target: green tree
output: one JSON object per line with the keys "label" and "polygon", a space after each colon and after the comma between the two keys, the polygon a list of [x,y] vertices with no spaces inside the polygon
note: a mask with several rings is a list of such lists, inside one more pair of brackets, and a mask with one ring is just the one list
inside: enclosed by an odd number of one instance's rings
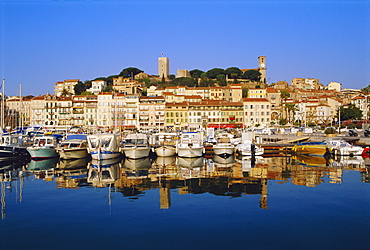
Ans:
{"label": "green tree", "polygon": [[75,85],[74,89],[75,95],[81,95],[82,92],[86,91],[86,86],[85,88],[84,82],[83,84],[80,80],[80,82],[77,82],[79,83]]}
{"label": "green tree", "polygon": [[294,122],[295,113],[298,109],[295,103],[285,103],[285,107],[288,118],[288,122],[292,123],[293,120]]}
{"label": "green tree", "polygon": [[362,111],[357,107],[353,104],[351,104],[346,107],[340,107],[340,111],[341,121],[348,120],[359,120],[361,119],[363,114],[361,113],[364,111]]}
{"label": "green tree", "polygon": [[363,94],[368,95],[370,92],[370,84],[369,86],[362,88],[361,91]]}
{"label": "green tree", "polygon": [[71,95],[70,91],[69,93],[65,88],[62,90],[61,96],[67,96]]}
{"label": "green tree", "polygon": [[217,75],[217,80],[219,85],[221,86],[225,86],[227,85],[226,80],[226,78],[224,74],[221,74]]}
{"label": "green tree", "polygon": [[243,87],[242,90],[242,98],[247,98],[249,89],[245,87]]}
{"label": "green tree", "polygon": [[234,79],[238,79],[243,73],[239,68],[235,67],[230,67],[225,70],[225,74],[229,76],[227,77]]}
{"label": "green tree", "polygon": [[201,78],[202,73],[204,73],[204,71],[197,69],[193,69],[195,70],[191,70],[190,73],[193,78]]}
{"label": "green tree", "polygon": [[86,89],[87,89],[91,88],[92,84],[93,83],[89,80],[85,80],[84,83]]}
{"label": "green tree", "polygon": [[112,92],[113,90],[112,85],[109,85],[105,86],[102,90],[102,92]]}
{"label": "green tree", "polygon": [[248,79],[252,81],[259,81],[260,79],[261,73],[259,71],[255,70],[249,70],[245,71],[241,77],[242,78],[244,79]]}
{"label": "green tree", "polygon": [[214,79],[216,79],[218,75],[222,74],[225,75],[225,71],[223,69],[219,68],[214,68],[212,69],[211,69],[206,72],[206,76],[209,78]]}
{"label": "green tree", "polygon": [[290,97],[290,93],[286,90],[281,90],[280,93],[280,99],[282,103],[281,102],[280,106],[282,109],[282,117],[280,118],[286,118],[287,115],[284,116],[284,110],[286,102],[286,100]]}
{"label": "green tree", "polygon": [[125,78],[132,77],[132,78],[136,75],[142,72],[145,72],[137,68],[133,67],[128,67],[130,68],[126,68],[122,70],[119,74],[119,76],[121,76]]}
{"label": "green tree", "polygon": [[197,83],[195,79],[191,77],[179,77],[181,78],[176,78],[170,82],[170,85],[175,86],[187,86],[192,87],[196,86],[196,82]]}

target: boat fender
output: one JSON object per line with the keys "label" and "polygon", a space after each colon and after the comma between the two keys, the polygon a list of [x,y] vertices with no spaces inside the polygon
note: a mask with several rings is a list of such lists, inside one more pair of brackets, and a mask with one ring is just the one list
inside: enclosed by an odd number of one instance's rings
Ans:
{"label": "boat fender", "polygon": [[370,155],[370,148],[364,148],[363,153],[362,151],[362,156],[365,157],[369,157]]}
{"label": "boat fender", "polygon": [[42,140],[38,142],[38,146],[42,146],[41,147],[45,145],[45,141]]}

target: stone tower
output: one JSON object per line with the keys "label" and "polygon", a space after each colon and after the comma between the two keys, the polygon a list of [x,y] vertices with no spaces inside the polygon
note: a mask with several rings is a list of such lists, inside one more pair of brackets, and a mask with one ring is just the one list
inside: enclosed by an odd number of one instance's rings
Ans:
{"label": "stone tower", "polygon": [[169,59],[166,57],[159,57],[158,60],[158,76],[160,77],[164,76],[166,79],[169,75]]}
{"label": "stone tower", "polygon": [[260,79],[260,80],[262,83],[266,83],[266,56],[259,56],[258,59],[258,69],[261,74]]}

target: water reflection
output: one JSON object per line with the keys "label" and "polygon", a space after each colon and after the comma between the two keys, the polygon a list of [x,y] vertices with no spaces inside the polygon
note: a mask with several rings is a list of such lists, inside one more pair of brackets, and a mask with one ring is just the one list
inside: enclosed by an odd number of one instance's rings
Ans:
{"label": "water reflection", "polygon": [[368,158],[357,157],[348,157],[332,158],[299,156],[273,157],[239,158],[232,156],[224,158],[216,155],[212,157],[187,158],[177,157],[166,157],[134,159],[126,159],[118,158],[100,161],[87,158],[72,160],[65,160],[51,159],[40,161],[31,161],[26,164],[23,160],[13,161],[0,161],[0,170],[2,217],[5,218],[5,197],[15,181],[21,183],[23,188],[23,177],[32,175],[36,179],[48,181],[55,181],[57,189],[63,188],[76,189],[90,186],[98,188],[108,188],[108,199],[113,187],[115,192],[119,193],[133,201],[144,195],[147,190],[158,189],[160,197],[160,209],[169,209],[171,205],[171,190],[176,190],[178,194],[197,194],[208,193],[220,196],[240,197],[244,195],[259,195],[259,206],[264,209],[268,209],[268,192],[267,185],[268,181],[276,181],[281,184],[289,182],[301,186],[315,187],[323,183],[343,183],[343,170],[355,170],[361,173],[361,181],[370,183],[369,172],[370,162]]}

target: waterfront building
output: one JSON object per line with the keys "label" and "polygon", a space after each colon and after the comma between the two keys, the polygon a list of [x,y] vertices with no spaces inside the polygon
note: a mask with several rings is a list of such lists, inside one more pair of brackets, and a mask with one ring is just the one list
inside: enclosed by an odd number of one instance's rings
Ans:
{"label": "waterfront building", "polygon": [[74,124],[73,115],[74,115],[72,110],[73,106],[73,99],[76,97],[65,96],[61,96],[59,97],[58,98],[58,105],[57,114],[56,125],[65,126],[70,126]]}
{"label": "waterfront building", "polygon": [[262,126],[269,126],[271,122],[278,122],[278,120],[271,121],[271,105],[268,99],[264,98],[244,98],[243,100],[244,112],[244,124],[249,127],[252,127],[257,125],[258,124]]}
{"label": "waterfront building", "polygon": [[166,128],[172,128],[175,130],[183,129],[188,127],[188,112],[189,106],[188,102],[183,102],[179,103],[173,102],[167,103],[166,101],[165,108],[165,124]]}
{"label": "waterfront building", "polygon": [[139,126],[138,119],[139,121],[138,112],[139,101],[140,95],[138,94],[131,94],[129,95],[125,95],[124,103],[125,107],[124,112],[124,118],[125,124],[124,122],[124,127],[129,129],[138,128]]}
{"label": "waterfront building", "polygon": [[31,111],[30,113],[30,108],[31,98],[27,97],[11,97],[6,100],[5,105],[8,109],[9,114],[8,118],[13,121],[14,126],[29,125],[31,121],[30,117]]}
{"label": "waterfront building", "polygon": [[242,127],[244,118],[243,115],[243,106],[242,102],[232,102],[221,100],[203,100],[200,102],[189,103],[188,119],[190,128],[211,127],[217,128],[238,127]]}
{"label": "waterfront building", "polygon": [[125,115],[125,101],[126,97],[124,94],[114,93],[113,95],[111,112],[112,120],[112,125],[114,129],[119,130],[124,128],[125,124],[124,113]]}
{"label": "waterfront building", "polygon": [[139,128],[143,130],[164,129],[165,123],[165,98],[161,96],[153,97],[149,97],[143,96],[139,98],[139,117],[138,115],[139,123]]}
{"label": "waterfront building", "polygon": [[163,77],[167,78],[169,75],[170,70],[169,69],[169,58],[163,56],[158,58],[158,75],[161,79]]}
{"label": "waterfront building", "polygon": [[54,93],[56,96],[60,96],[65,92],[73,95],[75,94],[74,87],[81,81],[78,79],[70,79],[68,80],[60,81],[55,83],[54,89]]}
{"label": "waterfront building", "polygon": [[95,80],[91,81],[91,88],[90,88],[85,91],[93,93],[94,95],[98,95],[101,91],[102,93],[103,88],[107,86],[107,85],[106,81],[102,80]]}
{"label": "waterfront building", "polygon": [[54,126],[58,125],[58,97],[55,95],[46,95],[45,98],[45,103],[46,115],[44,125],[49,126]]}
{"label": "waterfront building", "polygon": [[97,121],[96,125],[100,126],[101,127],[108,127],[112,126],[112,115],[111,111],[112,99],[112,93],[108,92],[104,92],[99,94],[97,99],[98,103],[97,108],[98,106],[97,117]]}
{"label": "waterfront building", "polygon": [[30,124],[35,125],[45,125],[46,112],[45,95],[41,95],[43,96],[38,96],[31,99],[30,104]]}

